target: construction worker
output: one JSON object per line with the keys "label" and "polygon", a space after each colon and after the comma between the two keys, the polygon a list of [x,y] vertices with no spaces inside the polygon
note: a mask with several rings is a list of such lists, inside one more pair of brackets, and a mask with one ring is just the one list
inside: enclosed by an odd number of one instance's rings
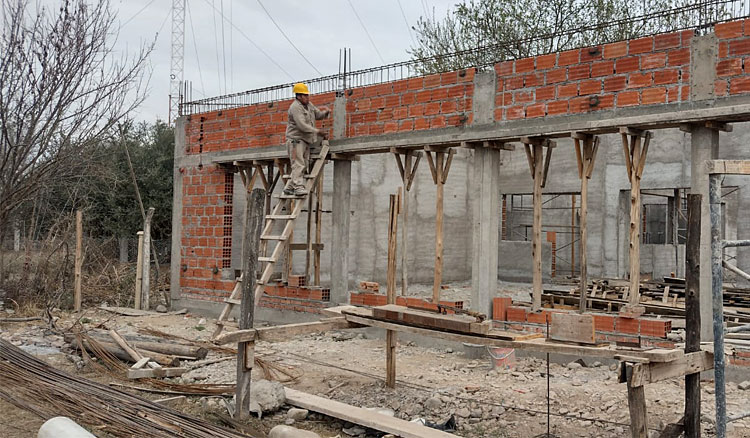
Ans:
{"label": "construction worker", "polygon": [[283,192],[288,195],[305,196],[307,192],[305,185],[304,175],[306,171],[310,152],[310,146],[316,142],[319,134],[323,139],[327,138],[327,133],[315,128],[315,121],[329,117],[330,111],[326,106],[319,109],[309,102],[309,89],[305,83],[296,83],[293,87],[295,98],[288,111],[288,122],[286,132],[286,144],[291,164],[291,177]]}

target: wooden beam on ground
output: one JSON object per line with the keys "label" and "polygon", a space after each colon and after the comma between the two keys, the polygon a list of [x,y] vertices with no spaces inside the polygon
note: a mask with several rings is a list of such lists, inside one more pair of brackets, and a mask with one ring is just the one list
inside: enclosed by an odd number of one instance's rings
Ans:
{"label": "wooden beam on ground", "polygon": [[690,375],[697,375],[701,372],[713,369],[713,353],[706,351],[696,351],[698,352],[687,353],[682,357],[674,361],[666,363],[640,363],[632,365],[632,376],[630,379],[630,386],[640,386],[661,381],[672,378]]}
{"label": "wooden beam on ground", "polygon": [[136,363],[140,362],[143,358],[143,356],[131,347],[121,336],[116,330],[112,329],[109,332],[110,337],[114,340],[116,344],[120,346],[131,358]]}
{"label": "wooden beam on ground", "polygon": [[549,338],[556,341],[573,342],[584,344],[596,344],[596,338],[593,315],[584,315],[572,313],[551,313],[551,318],[549,328]]}
{"label": "wooden beam on ground", "polygon": [[359,325],[348,322],[345,318],[340,316],[320,320],[315,322],[300,323],[266,327],[245,329],[220,334],[212,341],[218,345],[223,345],[251,341],[279,342],[288,340],[296,336],[329,331],[356,328],[362,327]]}
{"label": "wooden beam on ground", "polygon": [[286,402],[294,406],[320,413],[369,428],[404,438],[457,438],[457,435],[425,427],[420,424],[407,421],[365,409],[349,405],[321,397],[288,388],[285,388]]}
{"label": "wooden beam on ground", "polygon": [[156,369],[136,369],[132,368],[128,369],[127,374],[128,379],[156,378],[177,377],[188,371],[187,368],[177,367],[163,367]]}

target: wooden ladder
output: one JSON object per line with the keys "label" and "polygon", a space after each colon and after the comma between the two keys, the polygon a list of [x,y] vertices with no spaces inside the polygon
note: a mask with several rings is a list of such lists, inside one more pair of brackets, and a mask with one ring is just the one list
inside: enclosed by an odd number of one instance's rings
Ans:
{"label": "wooden ladder", "polygon": [[[324,140],[309,175],[305,175],[305,187],[307,194],[303,196],[280,194],[273,197],[280,199],[271,213],[265,216],[265,223],[261,236],[261,248],[260,252],[263,256],[258,257],[260,276],[256,283],[254,294],[254,300],[256,307],[262,297],[265,286],[273,274],[275,265],[283,254],[288,245],[288,241],[294,228],[295,222],[301,212],[306,200],[316,185],[326,160],[330,145]],[[217,326],[211,338],[214,338],[220,334],[234,307],[241,304],[242,286],[243,277],[240,276],[229,298],[224,299],[225,305],[216,323]],[[284,223],[283,231],[277,235],[271,234],[276,223]],[[267,256],[268,242],[276,242],[271,254]],[[282,214],[285,210],[291,212],[288,214]]]}

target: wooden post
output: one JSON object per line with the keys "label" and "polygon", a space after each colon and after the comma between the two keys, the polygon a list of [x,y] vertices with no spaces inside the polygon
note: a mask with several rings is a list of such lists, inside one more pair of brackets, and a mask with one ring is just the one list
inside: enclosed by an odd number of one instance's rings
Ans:
{"label": "wooden post", "polygon": [[641,227],[641,202],[640,185],[651,136],[650,131],[641,131],[624,127],[620,129],[626,161],[626,168],[631,185],[630,208],[629,253],[630,284],[629,288],[628,303],[621,311],[631,316],[638,316],[646,311],[640,304],[640,249]]}
{"label": "wooden post", "polygon": [[647,413],[645,395],[645,390],[644,386],[632,386],[632,365],[627,364],[627,383],[628,403],[630,415],[630,422],[631,436],[634,438],[648,438],[647,417]]}
{"label": "wooden post", "polygon": [[[400,212],[401,194],[401,188],[399,188],[397,195],[390,195],[388,247],[387,289],[387,304],[395,304],[396,274],[397,245],[398,227],[398,216]],[[396,332],[392,330],[387,330],[386,337],[386,386],[390,388],[395,388],[396,376],[396,361],[395,357],[397,340]]]}
{"label": "wooden post", "polygon": [[322,224],[322,212],[323,202],[322,198],[323,194],[323,177],[321,176],[318,181],[316,202],[315,215],[315,242],[316,244],[314,254],[314,286],[320,286],[320,273],[321,267],[320,263],[321,251],[320,246],[321,242]]}
{"label": "wooden post", "polygon": [[[555,143],[546,139],[523,137],[521,140],[524,144],[533,181],[533,218],[532,241],[533,274],[532,295],[532,311],[538,311],[541,307],[542,283],[542,238],[541,234],[542,220],[542,188],[545,186],[551,157],[552,148],[555,148]],[[546,159],[543,153],[544,146],[548,148]]]}
{"label": "wooden post", "polygon": [[589,134],[573,133],[579,176],[581,180],[581,201],[579,226],[580,240],[580,295],[579,308],[580,312],[585,312],[587,305],[588,280],[587,275],[587,218],[588,196],[588,180],[592,177],[594,164],[599,144],[599,137],[595,137]]}
{"label": "wooden post", "polygon": [[[409,192],[413,183],[417,168],[421,158],[421,152],[416,152],[416,160],[412,161],[414,156],[414,152],[410,150],[403,150],[396,148],[391,148],[391,152],[395,159],[402,179],[403,203],[401,210],[403,217],[403,225],[401,235],[401,281],[402,295],[406,295],[408,287],[407,260],[408,262],[408,206]],[[404,155],[403,162],[401,157],[402,153]]]}
{"label": "wooden post", "polygon": [[137,231],[138,241],[138,247],[136,267],[135,294],[134,308],[140,310],[142,301],[142,293],[143,263],[143,255],[144,231]]}
{"label": "wooden post", "polygon": [[[685,273],[686,283],[686,300],[685,304],[686,320],[686,336],[685,353],[700,351],[701,324],[700,305],[700,248],[701,210],[702,194],[689,194],[688,199],[688,212]],[[700,418],[701,408],[700,373],[685,375],[685,402],[684,425],[686,438],[699,438],[701,434]]]}
{"label": "wooden post", "polygon": [[76,210],[76,242],[74,284],[74,309],[77,313],[81,310],[82,300],[82,292],[81,294],[82,282],[83,244],[82,240],[83,236],[82,219],[82,210]]}
{"label": "wooden post", "polygon": [[[437,187],[436,204],[436,245],[435,270],[433,288],[433,302],[438,303],[440,299],[440,293],[442,285],[443,253],[443,209],[444,187],[455,150],[448,148],[436,148],[426,147],[425,149],[433,179]],[[430,152],[435,152],[435,161],[431,156]],[[447,153],[447,161],[445,158]]]}
{"label": "wooden post", "polygon": [[146,215],[146,219],[144,223],[143,244],[143,259],[142,276],[143,274],[142,283],[142,292],[141,310],[149,310],[150,290],[150,264],[151,238],[150,233],[151,223],[154,212],[154,207],[150,207]]}
{"label": "wooden post", "polygon": [[[247,197],[246,221],[243,236],[243,251],[242,292],[239,330],[249,329],[253,327],[255,301],[254,294],[258,264],[258,257],[260,237],[264,221],[264,207],[265,189],[254,189]],[[254,359],[254,341],[238,343],[236,399],[236,418],[240,420],[246,419],[249,413],[251,375]]]}

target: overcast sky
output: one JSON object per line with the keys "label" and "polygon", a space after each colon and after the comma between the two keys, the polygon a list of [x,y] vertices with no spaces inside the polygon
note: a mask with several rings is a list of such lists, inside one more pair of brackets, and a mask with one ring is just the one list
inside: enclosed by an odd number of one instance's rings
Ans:
{"label": "overcast sky", "polygon": [[[322,76],[312,66],[325,75],[338,73],[339,48],[352,48],[352,66],[353,70],[408,60],[407,50],[412,46],[412,38],[397,0],[324,0],[316,2],[295,0],[187,0],[185,27],[184,79],[193,82],[193,99],[230,93]],[[121,26],[117,49],[129,51],[159,34],[150,61],[151,73],[149,97],[134,117],[139,120],[167,119],[171,44],[171,0],[112,0]],[[427,13],[441,17],[459,0],[399,0],[410,26]],[[261,3],[289,38],[313,66],[309,65],[284,37],[261,7]],[[373,40],[373,45],[352,9],[352,4]],[[262,48],[281,68],[277,66],[251,43],[248,38]],[[224,20],[220,14],[223,8]]]}

